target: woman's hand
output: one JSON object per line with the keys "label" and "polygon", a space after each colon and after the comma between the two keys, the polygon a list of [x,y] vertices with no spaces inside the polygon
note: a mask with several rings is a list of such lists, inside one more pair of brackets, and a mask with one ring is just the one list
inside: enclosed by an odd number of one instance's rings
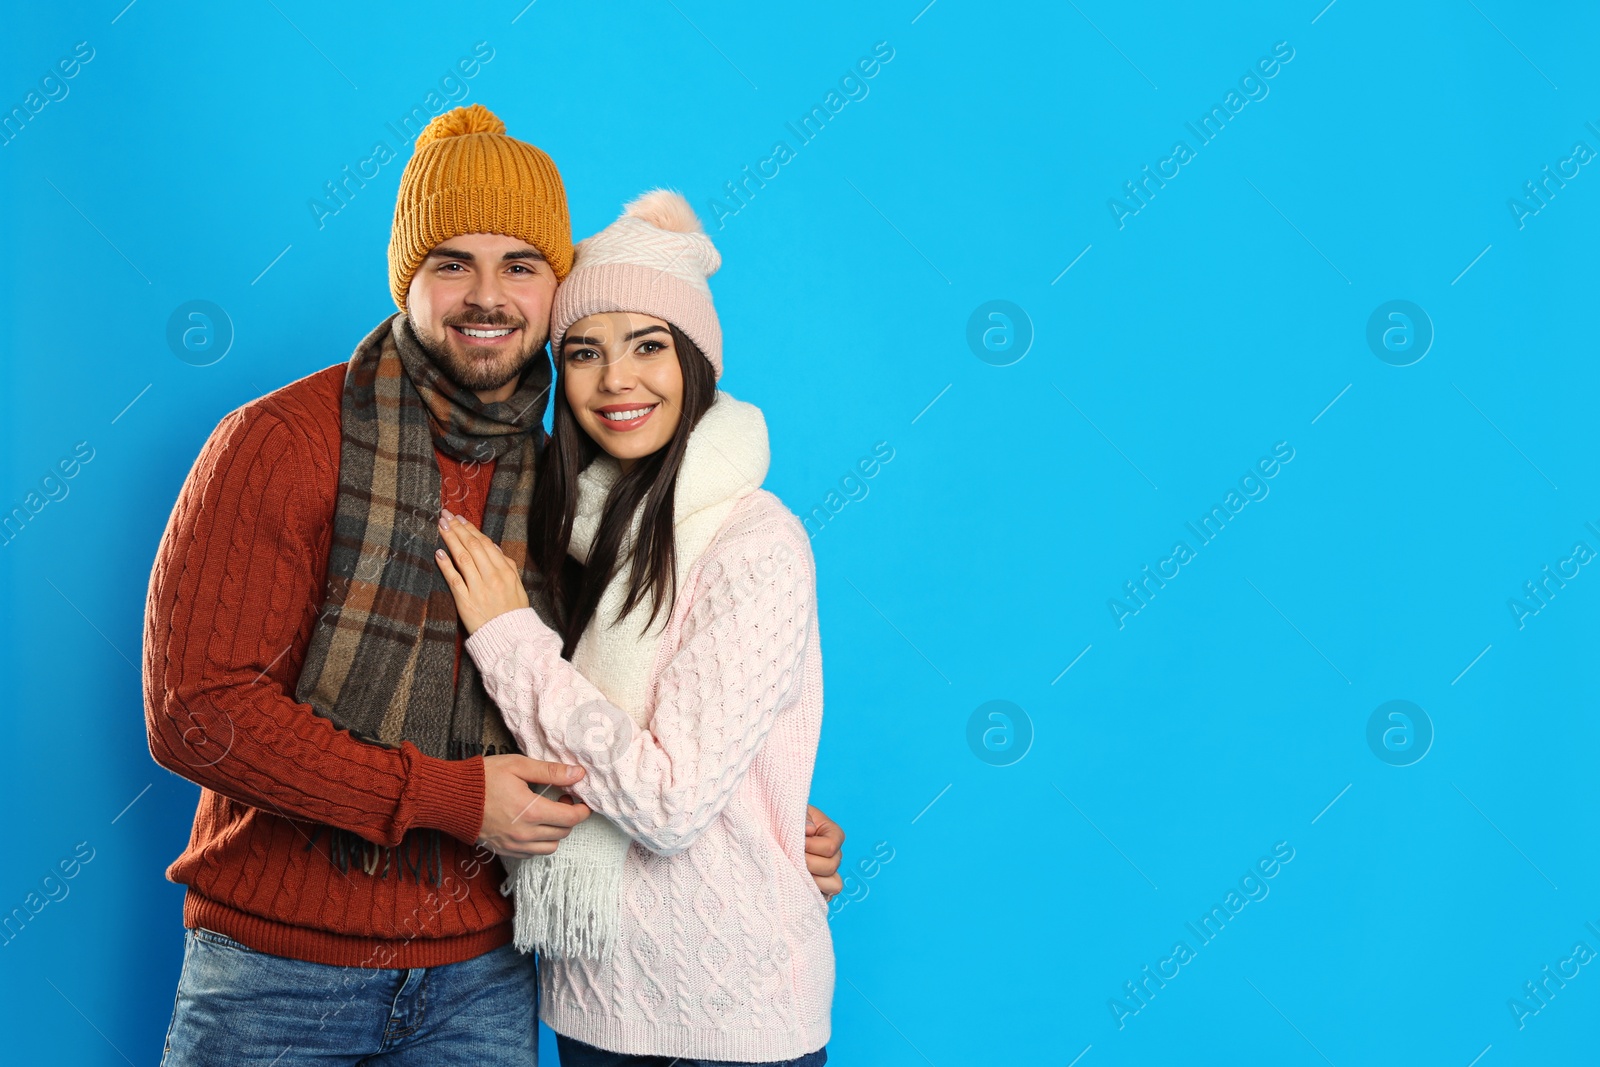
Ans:
{"label": "woman's hand", "polygon": [[461,622],[469,636],[491,619],[510,611],[530,606],[519,569],[496,544],[463,517],[441,508],[440,526],[448,553],[441,549],[436,552],[436,560],[454,597]]}

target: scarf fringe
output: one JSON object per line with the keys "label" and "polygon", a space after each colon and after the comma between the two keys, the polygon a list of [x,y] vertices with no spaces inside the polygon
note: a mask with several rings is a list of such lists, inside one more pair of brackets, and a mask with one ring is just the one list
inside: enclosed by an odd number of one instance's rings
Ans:
{"label": "scarf fringe", "polygon": [[608,962],[618,937],[622,863],[552,863],[549,856],[528,859],[506,861],[513,871],[502,887],[502,894],[514,897],[514,946],[522,953],[537,951],[541,956],[564,959],[579,957]]}
{"label": "scarf fringe", "polygon": [[393,868],[402,881],[406,871],[410,871],[412,879],[420,885],[426,880],[430,885],[440,886],[442,882],[442,832],[435,829],[415,829],[408,832],[397,846],[381,846],[345,829],[323,825],[314,827],[301,851],[310,852],[325,831],[328,837],[328,854],[330,862],[348,877],[352,865],[367,875],[386,879]]}
{"label": "scarf fringe", "polygon": [[454,738],[449,742],[447,759],[460,760],[480,755],[485,756],[520,752],[514,743],[502,744],[474,742],[459,738]]}

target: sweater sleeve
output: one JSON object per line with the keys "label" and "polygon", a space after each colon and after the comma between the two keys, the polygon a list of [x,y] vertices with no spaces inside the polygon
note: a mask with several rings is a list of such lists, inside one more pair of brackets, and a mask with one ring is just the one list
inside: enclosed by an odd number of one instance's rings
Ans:
{"label": "sweater sleeve", "polygon": [[584,766],[586,775],[571,791],[654,853],[672,855],[687,849],[723,810],[800,679],[814,613],[814,589],[808,547],[786,527],[775,536],[770,526],[714,545],[677,649],[657,681],[657,700],[649,727],[641,729],[561,656],[561,639],[529,608],[506,612],[478,628],[466,644],[518,743],[532,756]]}
{"label": "sweater sleeve", "polygon": [[158,764],[224,797],[292,819],[331,824],[383,845],[395,845],[411,827],[435,828],[472,843],[481,827],[484,791],[482,758],[448,761],[427,756],[409,742],[394,749],[358,740],[292,697],[322,598],[315,561],[332,518],[317,497],[309,437],[259,403],[226,415],[210,437],[185,481],[158,548],[146,605],[143,664],[145,715],[150,752]]}

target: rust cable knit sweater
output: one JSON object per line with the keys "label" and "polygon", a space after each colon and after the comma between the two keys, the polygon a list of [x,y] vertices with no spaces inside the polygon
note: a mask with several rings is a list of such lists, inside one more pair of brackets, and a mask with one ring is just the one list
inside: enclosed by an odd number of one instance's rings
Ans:
{"label": "rust cable knit sweater", "polygon": [[[482,758],[448,761],[429,757],[407,742],[396,750],[359,741],[292,697],[323,596],[338,485],[341,398],[346,366],[341,363],[310,375],[228,413],[213,432],[185,481],[158,548],[149,588],[144,635],[144,694],[149,747],[157,763],[202,786],[189,844],[166,874],[187,887],[183,924],[210,928],[260,951],[330,965],[403,968],[436,966],[472,958],[511,940],[511,903],[498,890],[506,875],[499,861],[474,846],[485,800]],[[441,886],[419,885],[411,876],[376,878],[352,865],[347,875],[330,861],[326,831],[307,847],[319,823],[342,827],[378,844],[395,845],[413,826],[443,830]],[[494,464],[469,468],[438,452],[444,504],[481,525]]]}

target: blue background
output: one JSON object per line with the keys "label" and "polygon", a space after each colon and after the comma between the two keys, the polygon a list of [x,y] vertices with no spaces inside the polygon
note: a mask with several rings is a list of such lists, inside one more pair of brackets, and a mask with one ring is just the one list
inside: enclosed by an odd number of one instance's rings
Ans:
{"label": "blue background", "polygon": [[[482,40],[494,53],[466,88],[561,166],[580,238],[657,183],[682,189],[707,221],[726,263],[713,282],[726,336],[726,388],[767,412],[775,461],[768,485],[816,530],[828,708],[813,797],[848,829],[852,883],[832,922],[839,963],[830,1063],[1012,1063],[1541,1064],[1593,1061],[1600,969],[1586,966],[1521,1026],[1507,1002],[1583,942],[1599,951],[1600,866],[1593,840],[1598,572],[1586,565],[1520,626],[1507,602],[1582,542],[1600,551],[1594,438],[1597,167],[1585,165],[1520,225],[1508,201],[1581,142],[1600,150],[1593,7],[1484,0],[1397,6],[1351,0],[1213,5],[816,3],[780,12],[694,0],[615,5],[516,0],[475,5],[111,2],[13,7],[0,40],[0,104],[9,111],[81,40],[95,56],[0,152],[6,397],[0,510],[21,506],[54,464],[86,440],[94,457],[2,550],[6,720],[0,802],[8,823],[0,912],[19,906],[53,864],[87,841],[95,857],[0,953],[0,1015],[15,1062],[156,1063],[180,966],[180,891],[161,874],[186,841],[197,789],[148,759],[137,668],[149,565],[179,487],[207,434],[231,408],[347,356],[390,305],[384,247],[407,146],[388,129]],[[1421,362],[1393,367],[1367,344],[1368,317],[1396,298],[1423,308],[1435,337]],[[1421,707],[1435,736],[1419,763],[1391,766],[1366,741],[1373,710],[1397,698]],[[167,344],[168,316],[190,299],[223,307],[234,338],[222,360],[197,367]],[[1210,545],[1186,531],[1282,441],[1294,455]],[[1209,945],[1187,930],[1281,841],[1294,855]],[[881,41],[894,54],[808,145],[787,130]],[[1294,55],[1203,148],[1188,129],[1281,41]],[[401,154],[320,226],[309,202],[382,138]],[[1107,202],[1181,138],[1196,156],[1120,226]],[[1182,538],[1197,555],[1120,627],[1108,602]],[[712,200],[782,139],[796,155],[717,228]],[[1182,939],[1196,955],[1144,1004],[1123,990]],[[993,335],[1000,354],[968,345],[969,318],[991,299],[1023,309]],[[1021,708],[981,743],[969,745],[969,719],[993,699]],[[894,452],[869,481],[840,483],[882,441]]]}

